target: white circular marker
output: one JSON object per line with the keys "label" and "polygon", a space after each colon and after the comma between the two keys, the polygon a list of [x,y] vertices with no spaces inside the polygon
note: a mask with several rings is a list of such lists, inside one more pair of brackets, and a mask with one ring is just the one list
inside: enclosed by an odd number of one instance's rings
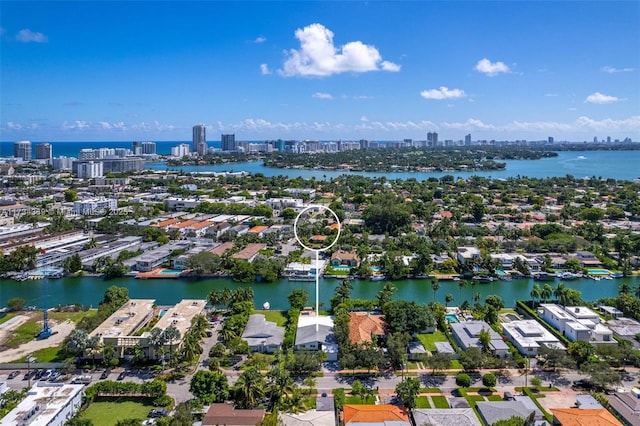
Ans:
{"label": "white circular marker", "polygon": [[[319,279],[320,271],[316,269],[319,267],[319,253],[328,250],[337,243],[341,232],[341,223],[336,213],[330,208],[320,205],[309,205],[299,213],[294,222],[294,235],[298,243],[305,249],[315,252],[316,263],[315,264],[316,270],[315,279],[316,287],[315,285],[316,307],[315,311],[316,317],[316,332],[319,328]],[[333,216],[338,227],[335,237],[332,241],[328,241],[325,245],[317,247],[311,247],[304,243],[298,234],[297,228],[300,220],[304,214],[313,209],[319,210],[319,213],[323,213],[329,211]]]}
{"label": "white circular marker", "polygon": [[[336,244],[339,238],[341,231],[341,224],[339,219],[336,213],[331,209],[327,207],[320,205],[309,205],[302,210],[297,216],[294,222],[294,235],[297,241],[301,246],[307,250],[318,252],[325,251],[329,249]],[[338,231],[333,241],[330,241],[328,245],[318,248],[310,247],[304,243],[298,234],[297,227],[298,229],[298,224],[303,214],[312,209],[317,209],[323,211],[329,211],[334,217],[335,221],[338,225]]]}

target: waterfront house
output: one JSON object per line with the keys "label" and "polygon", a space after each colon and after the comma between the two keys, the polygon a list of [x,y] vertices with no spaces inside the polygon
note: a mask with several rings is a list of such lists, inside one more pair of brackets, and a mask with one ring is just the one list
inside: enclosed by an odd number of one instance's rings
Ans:
{"label": "waterfront house", "polygon": [[276,322],[267,321],[264,315],[259,314],[255,314],[250,316],[244,331],[241,337],[248,343],[249,347],[252,352],[267,353],[274,353],[281,347],[284,337],[284,327],[277,326]]}
{"label": "waterfront house", "polygon": [[456,342],[464,351],[472,347],[481,348],[483,347],[480,341],[479,337],[482,330],[488,331],[491,337],[489,348],[493,356],[502,358],[508,356],[509,352],[509,348],[499,335],[484,321],[464,321],[450,324]]}
{"label": "waterfront house", "polygon": [[599,315],[590,309],[584,306],[579,306],[564,307],[554,304],[541,304],[540,308],[542,311],[541,318],[549,324],[558,330],[571,341],[584,341],[594,344],[618,344],[613,337],[613,332],[601,323]]}
{"label": "waterfront house", "polygon": [[343,266],[354,267],[358,267],[360,260],[356,252],[349,252],[342,250],[338,250],[332,254],[331,259],[331,266],[334,267]]}
{"label": "waterfront house", "polygon": [[465,247],[459,247],[457,253],[457,257],[459,264],[463,264],[467,261],[473,259],[480,259],[480,250],[476,247],[470,246]]}
{"label": "waterfront house", "polygon": [[371,342],[373,336],[384,337],[386,333],[386,324],[382,315],[373,315],[366,312],[352,312],[348,314],[350,318],[349,325],[349,336],[351,343],[359,345],[366,343]]}
{"label": "waterfront house", "polygon": [[233,258],[236,259],[244,260],[251,263],[255,260],[260,251],[266,248],[266,244],[258,243],[250,243],[243,249],[239,252],[232,255]]}

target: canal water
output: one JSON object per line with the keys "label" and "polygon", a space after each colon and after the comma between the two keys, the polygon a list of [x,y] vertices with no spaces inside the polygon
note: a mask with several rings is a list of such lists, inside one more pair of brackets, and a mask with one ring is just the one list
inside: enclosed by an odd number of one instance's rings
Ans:
{"label": "canal water", "polygon": [[[77,303],[96,306],[109,286],[114,285],[127,287],[131,298],[155,298],[158,305],[172,305],[185,298],[205,298],[211,290],[216,289],[245,287],[250,286],[254,289],[256,307],[260,308],[264,302],[269,302],[272,309],[281,310],[288,308],[287,296],[291,290],[303,288],[313,297],[315,290],[315,282],[290,282],[284,279],[273,283],[261,283],[245,284],[233,282],[229,279],[174,279],[140,280],[129,277],[107,280],[97,277],[88,277],[78,278],[67,277],[58,279],[17,282],[12,280],[0,280],[0,306],[5,306],[10,298],[21,297],[27,300],[27,304],[42,307]],[[494,294],[499,295],[505,302],[505,306],[514,306],[517,299],[530,299],[530,293],[535,281],[528,279],[507,281],[496,281],[460,289],[457,281],[441,281],[441,286],[436,293],[436,299],[444,304],[446,294],[451,294],[455,300],[449,305],[456,305],[467,299],[472,304],[474,295],[479,292],[483,300],[487,295]],[[617,295],[622,284],[626,282],[634,289],[640,285],[640,276],[610,280],[595,281],[588,279],[548,282],[554,287],[561,282],[568,288],[574,288],[582,292],[583,299],[589,301]],[[393,281],[396,287],[395,299],[413,300],[423,304],[434,299],[429,279]],[[355,280],[352,298],[373,299],[385,282],[373,282],[365,280]],[[340,280],[336,279],[320,279],[320,302],[327,306]],[[539,282],[540,287],[546,283]]]}

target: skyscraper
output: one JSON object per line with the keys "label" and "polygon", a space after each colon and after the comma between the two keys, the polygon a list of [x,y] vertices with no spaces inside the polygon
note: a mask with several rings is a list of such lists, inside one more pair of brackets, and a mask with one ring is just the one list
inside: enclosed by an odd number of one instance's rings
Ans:
{"label": "skyscraper", "polygon": [[430,146],[434,147],[438,145],[438,133],[436,132],[428,132],[427,137],[428,146]]}
{"label": "skyscraper", "polygon": [[206,128],[204,124],[198,124],[193,127],[192,151],[196,152],[200,155],[203,156],[207,153],[206,136]]}
{"label": "skyscraper", "polygon": [[141,142],[137,141],[133,141],[131,146],[131,150],[134,155],[138,155],[142,154],[142,149]]}
{"label": "skyscraper", "polygon": [[31,160],[32,156],[32,150],[30,141],[19,141],[14,143],[14,157],[21,158],[26,161]]}
{"label": "skyscraper", "polygon": [[156,146],[155,142],[142,142],[141,147],[142,154],[156,154]]}
{"label": "skyscraper", "polygon": [[471,145],[471,134],[467,134],[466,136],[465,134],[465,140],[464,144],[467,146]]}
{"label": "skyscraper", "polygon": [[236,151],[238,148],[235,141],[235,134],[222,134],[221,137],[221,147],[222,151]]}
{"label": "skyscraper", "polygon": [[38,159],[50,159],[53,157],[52,154],[52,145],[49,143],[40,143],[42,144],[37,144],[35,147],[35,158]]}
{"label": "skyscraper", "polygon": [[554,137],[549,136],[548,138],[548,142],[549,144],[553,144],[554,142]]}

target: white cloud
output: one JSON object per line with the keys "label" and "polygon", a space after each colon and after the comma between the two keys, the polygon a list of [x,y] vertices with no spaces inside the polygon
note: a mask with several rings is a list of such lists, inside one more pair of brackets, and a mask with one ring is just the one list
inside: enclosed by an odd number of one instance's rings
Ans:
{"label": "white cloud", "polygon": [[603,72],[613,74],[613,73],[630,72],[634,71],[634,68],[621,68],[619,69],[614,67],[606,66],[605,66],[601,68],[602,73]]}
{"label": "white cloud", "polygon": [[20,130],[24,127],[21,125],[16,123],[9,121],[11,122],[7,122],[7,128],[10,130]]}
{"label": "white cloud", "polygon": [[548,97],[556,97],[559,95],[555,93],[547,93],[543,96]]}
{"label": "white cloud", "polygon": [[260,66],[261,74],[263,75],[267,75],[271,74],[271,71],[269,69],[267,64],[261,64]]}
{"label": "white cloud", "polygon": [[254,41],[254,43],[261,44],[259,43],[263,43],[267,40],[266,37],[261,36],[257,37]]}
{"label": "white cloud", "polygon": [[27,43],[31,42],[42,43],[47,42],[47,37],[42,33],[38,32],[34,32],[29,29],[21,29],[16,35],[16,39],[21,42]]}
{"label": "white cloud", "polygon": [[487,58],[482,58],[477,64],[474,69],[479,72],[480,72],[492,77],[497,75],[501,73],[510,73],[511,71],[509,67],[504,63],[500,61],[493,63]]}
{"label": "white cloud", "polygon": [[442,125],[444,128],[453,129],[458,129],[470,131],[475,130],[495,130],[495,126],[491,124],[486,124],[480,120],[472,118],[468,118],[465,122],[443,122]]}
{"label": "white cloud", "polygon": [[322,99],[332,100],[333,98],[332,94],[320,92],[317,92],[312,95],[313,98]]}
{"label": "white cloud", "polygon": [[585,100],[585,103],[603,104],[607,104],[616,102],[621,100],[621,99],[614,96],[611,96],[603,94],[599,92],[595,92],[587,97]]}
{"label": "white cloud", "polygon": [[320,77],[347,72],[354,72],[385,71],[396,72],[400,70],[400,66],[391,62],[383,60],[379,52],[374,46],[365,44],[360,41],[349,42],[339,47],[335,46],[333,40],[334,33],[319,23],[315,23],[295,31],[295,36],[300,42],[300,49],[291,49],[288,53],[280,74],[284,76],[313,76]]}
{"label": "white cloud", "polygon": [[363,115],[362,117],[361,115],[360,121],[363,122],[367,122],[369,121],[367,117]]}
{"label": "white cloud", "polygon": [[465,97],[466,95],[464,91],[460,89],[449,89],[442,85],[439,89],[435,89],[425,90],[420,93],[421,96],[426,99],[440,100],[447,99],[455,99]]}

